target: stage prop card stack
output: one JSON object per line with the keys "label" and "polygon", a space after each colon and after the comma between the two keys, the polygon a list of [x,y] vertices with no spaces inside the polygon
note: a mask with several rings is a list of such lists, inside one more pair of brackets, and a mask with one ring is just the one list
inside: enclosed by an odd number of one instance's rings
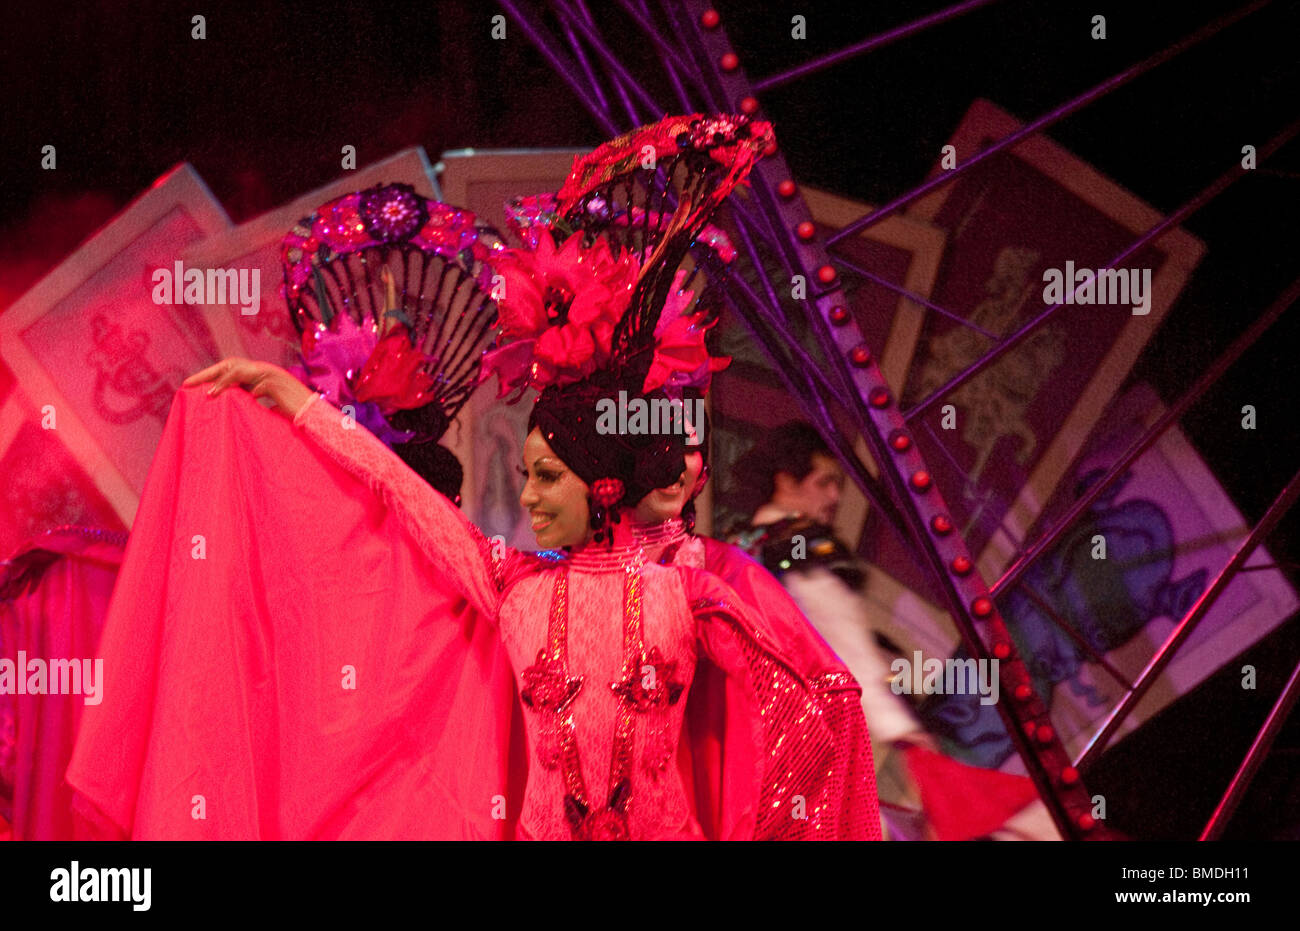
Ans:
{"label": "stage prop card stack", "polygon": [[0,316],[0,355],[13,377],[0,410],[0,471],[13,478],[0,491],[0,546],[7,556],[29,535],[66,523],[128,528],[173,395],[183,377],[216,359],[217,347],[199,317],[186,305],[155,301],[154,271],[171,268],[185,249],[231,226],[223,209],[190,166],[182,164],[167,173]]}

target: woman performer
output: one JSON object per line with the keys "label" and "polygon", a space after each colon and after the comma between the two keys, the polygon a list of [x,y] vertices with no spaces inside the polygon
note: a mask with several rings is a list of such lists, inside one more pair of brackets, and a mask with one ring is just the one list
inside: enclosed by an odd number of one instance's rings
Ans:
{"label": "woman performer", "polygon": [[[766,639],[733,591],[704,571],[649,563],[632,522],[633,507],[654,489],[668,486],[683,470],[682,436],[610,433],[601,426],[607,402],[666,400],[653,372],[673,364],[656,325],[693,232],[768,145],[766,131],[752,135],[743,119],[679,118],[641,130],[606,146],[640,152],[641,142],[703,158],[682,160],[696,184],[685,189],[666,235],[643,265],[629,253],[614,254],[599,237],[588,247],[578,233],[557,250],[544,237],[535,253],[515,253],[496,267],[508,269],[501,304],[505,334],[515,341],[497,351],[492,368],[544,389],[533,411],[523,457],[528,480],[520,502],[531,511],[539,545],[557,548],[537,554],[505,553],[485,539],[446,498],[415,476],[388,448],[325,400],[301,391],[266,365],[228,360],[187,380],[191,384],[217,378],[216,394],[228,384],[250,382],[324,452],[379,495],[440,578],[498,631],[515,674],[527,739],[527,775],[516,837],[584,839],[878,837],[878,819],[868,755],[842,752],[815,690]],[[683,735],[686,698],[702,656],[724,673],[726,719]],[[437,782],[455,761],[432,760],[427,781]],[[720,183],[710,157],[731,170]]]}

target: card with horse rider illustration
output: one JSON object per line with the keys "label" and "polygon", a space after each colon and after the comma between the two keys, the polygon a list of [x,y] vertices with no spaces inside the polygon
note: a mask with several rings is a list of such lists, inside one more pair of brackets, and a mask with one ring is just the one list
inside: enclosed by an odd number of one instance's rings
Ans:
{"label": "card with horse rider illustration", "polygon": [[[963,384],[940,397],[911,423],[918,445],[985,579],[995,578],[1009,562],[1149,340],[1174,303],[1203,254],[1204,244],[1180,228],[1169,229],[1110,271],[1106,266],[1164,217],[1159,212],[1045,136],[1037,134],[989,158],[913,204],[907,214],[942,226],[949,234],[933,301],[962,318],[957,321],[926,310],[901,392],[904,410],[925,400],[1007,338],[1054,305],[1063,305],[1048,321]],[[930,177],[936,177],[1021,128],[1020,121],[985,100],[973,103]]]}

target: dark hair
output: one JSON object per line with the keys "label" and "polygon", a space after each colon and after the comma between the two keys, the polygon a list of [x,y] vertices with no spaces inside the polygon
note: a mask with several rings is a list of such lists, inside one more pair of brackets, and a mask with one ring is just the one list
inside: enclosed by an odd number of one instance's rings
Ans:
{"label": "dark hair", "polygon": [[417,432],[417,438],[411,442],[393,444],[391,448],[408,466],[445,497],[459,505],[463,474],[463,469],[456,456],[436,441],[446,432],[448,424],[446,416],[437,404],[429,404],[417,409],[396,411],[388,420],[397,429]]}
{"label": "dark hair", "polygon": [[812,472],[814,455],[833,456],[831,449],[814,427],[804,422],[792,421],[772,429],[739,459],[735,467],[737,501],[743,510],[750,514],[772,499],[776,489],[775,475],[785,472],[800,482]]}

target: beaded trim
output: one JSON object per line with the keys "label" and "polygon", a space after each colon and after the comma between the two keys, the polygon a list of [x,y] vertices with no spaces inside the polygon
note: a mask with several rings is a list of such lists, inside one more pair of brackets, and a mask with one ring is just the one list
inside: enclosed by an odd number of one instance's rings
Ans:
{"label": "beaded trim", "polygon": [[73,534],[102,542],[124,547],[128,539],[128,532],[115,530],[74,525],[61,525],[44,531],[43,536],[52,536],[58,534]]}
{"label": "beaded trim", "polygon": [[596,546],[588,546],[568,553],[564,561],[574,568],[593,572],[626,571],[643,567],[648,561],[644,548],[639,541],[630,545],[607,549]]}

